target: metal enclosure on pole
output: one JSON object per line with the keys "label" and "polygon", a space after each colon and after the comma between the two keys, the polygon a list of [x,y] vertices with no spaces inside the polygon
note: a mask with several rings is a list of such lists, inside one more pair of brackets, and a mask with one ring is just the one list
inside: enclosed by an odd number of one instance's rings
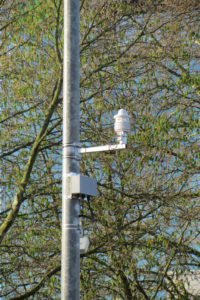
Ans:
{"label": "metal enclosure on pole", "polygon": [[64,0],[64,45],[63,88],[63,164],[62,187],[62,239],[61,262],[61,299],[76,300],[80,299],[80,239],[79,216],[80,206],[78,197],[73,195],[70,190],[70,185],[69,176],[80,173],[79,142],[80,126],[79,81],[80,83],[79,58],[79,0]]}

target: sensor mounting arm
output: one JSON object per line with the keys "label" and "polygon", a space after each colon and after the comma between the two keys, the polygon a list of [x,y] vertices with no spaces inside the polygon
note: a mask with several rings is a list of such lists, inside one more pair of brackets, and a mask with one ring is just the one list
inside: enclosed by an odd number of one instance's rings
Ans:
{"label": "sensor mounting arm", "polygon": [[98,146],[92,147],[80,148],[79,151],[80,154],[90,153],[99,152],[112,151],[125,149],[127,148],[127,144],[116,144],[114,145],[110,145]]}

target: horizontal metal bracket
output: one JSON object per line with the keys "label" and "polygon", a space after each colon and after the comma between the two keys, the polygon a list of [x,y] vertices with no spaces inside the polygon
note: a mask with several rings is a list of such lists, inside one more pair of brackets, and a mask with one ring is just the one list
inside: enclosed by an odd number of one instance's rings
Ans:
{"label": "horizontal metal bracket", "polygon": [[79,153],[83,154],[86,153],[102,152],[107,151],[114,151],[118,150],[127,149],[127,144],[117,144],[113,145],[97,146],[93,147],[81,148],[79,149]]}

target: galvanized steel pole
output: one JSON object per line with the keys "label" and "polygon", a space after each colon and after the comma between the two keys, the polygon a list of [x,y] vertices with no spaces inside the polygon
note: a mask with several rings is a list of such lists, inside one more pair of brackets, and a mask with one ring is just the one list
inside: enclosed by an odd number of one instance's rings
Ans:
{"label": "galvanized steel pole", "polygon": [[72,197],[70,190],[69,177],[71,174],[80,174],[79,141],[80,128],[79,81],[79,75],[80,77],[79,65],[79,0],[64,0],[64,64],[63,68],[64,72],[63,79],[63,159],[62,192],[62,236],[61,271],[61,300],[80,300],[80,239],[79,216],[80,206],[78,198]]}

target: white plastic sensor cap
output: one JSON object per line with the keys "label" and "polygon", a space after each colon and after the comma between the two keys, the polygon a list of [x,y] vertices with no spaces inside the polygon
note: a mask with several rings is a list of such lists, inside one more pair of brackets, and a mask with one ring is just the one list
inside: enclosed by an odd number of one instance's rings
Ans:
{"label": "white plastic sensor cap", "polygon": [[83,254],[87,252],[89,245],[89,240],[87,236],[84,236],[80,238],[80,253]]}
{"label": "white plastic sensor cap", "polygon": [[117,141],[118,139],[118,143],[122,144],[126,144],[127,142],[126,134],[130,131],[130,120],[129,122],[130,117],[124,109],[120,109],[118,112],[118,114],[114,116],[115,121],[114,125],[114,129],[118,136]]}
{"label": "white plastic sensor cap", "polygon": [[126,132],[126,133],[130,131],[130,122],[129,120],[130,118],[125,109],[120,109],[118,112],[118,114],[114,116],[115,122],[114,126],[114,130],[118,133],[119,132]]}

